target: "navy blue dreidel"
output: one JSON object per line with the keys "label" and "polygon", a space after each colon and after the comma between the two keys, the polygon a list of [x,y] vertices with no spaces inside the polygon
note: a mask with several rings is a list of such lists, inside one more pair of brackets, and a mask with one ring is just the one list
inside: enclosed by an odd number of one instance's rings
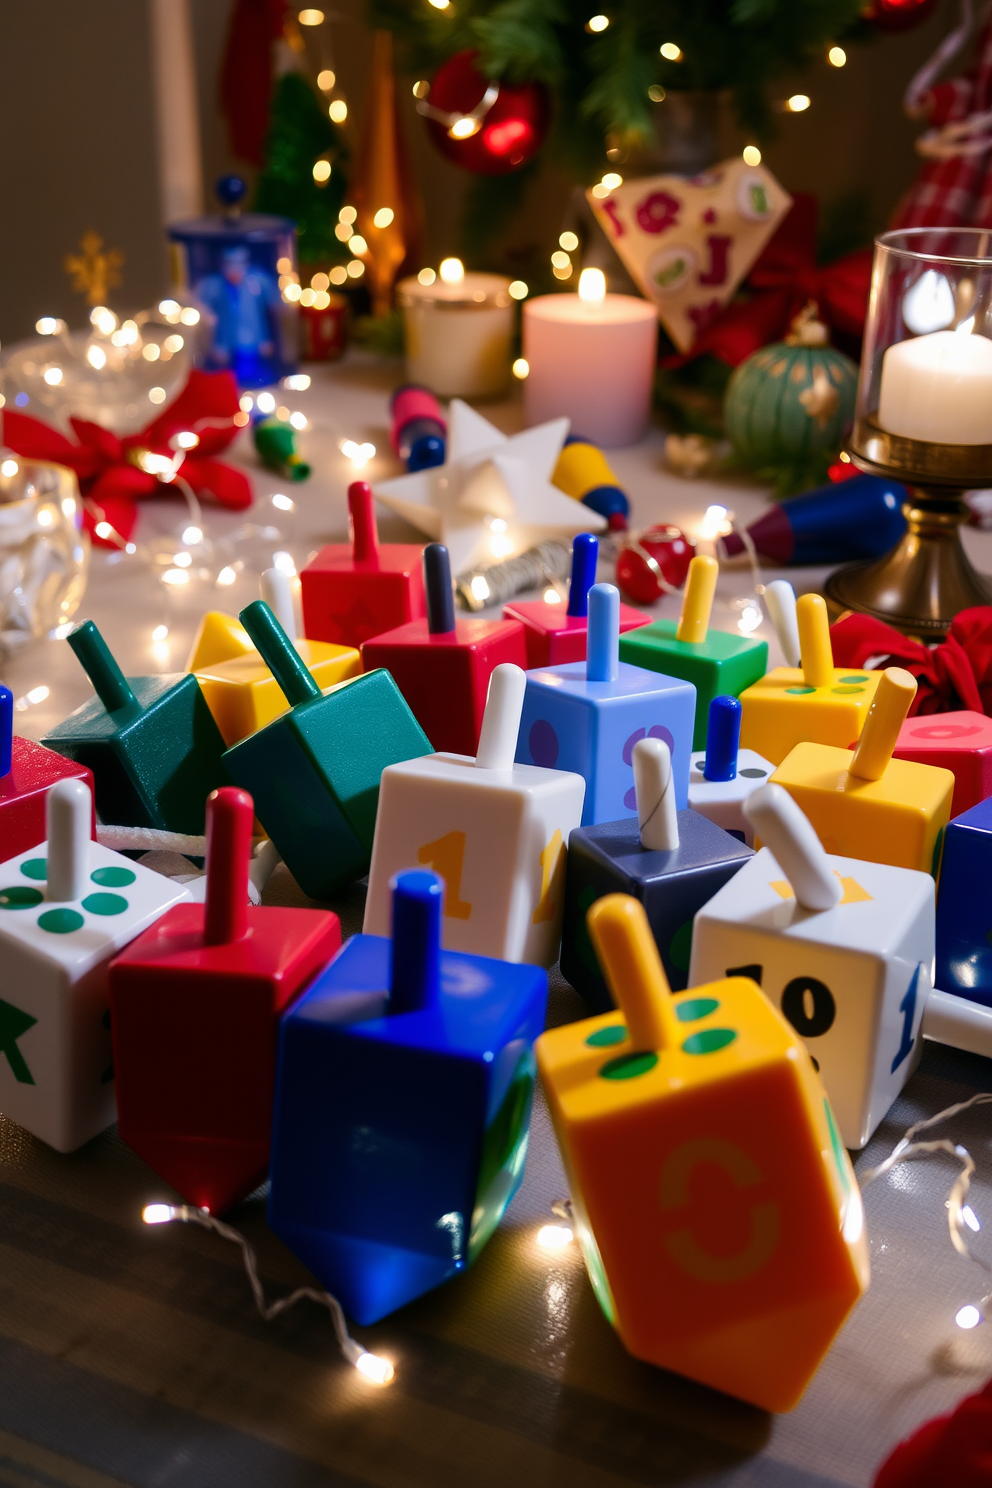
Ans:
{"label": "navy blue dreidel", "polygon": [[742,810],[750,794],[769,780],[776,767],[754,751],[739,748],[742,706],[738,698],[731,696],[717,696],[710,702],[705,754],[692,756],[688,797],[690,807],[748,846],[754,846],[754,828]]}
{"label": "navy blue dreidel", "polygon": [[439,875],[410,869],[393,880],[393,938],[360,934],[353,937],[283,1019],[280,1039],[269,1209],[270,1225],[358,1322],[369,1325],[461,1271],[476,1258],[520,1184],[525,1160],[535,1069],[533,1042],[543,1028],[548,981],[541,968],[439,949],[444,887]]}

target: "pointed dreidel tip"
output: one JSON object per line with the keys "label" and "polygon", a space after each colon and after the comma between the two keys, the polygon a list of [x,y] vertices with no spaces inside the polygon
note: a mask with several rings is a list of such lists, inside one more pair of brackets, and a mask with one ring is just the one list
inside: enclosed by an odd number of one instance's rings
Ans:
{"label": "pointed dreidel tip", "polygon": [[754,791],[743,804],[743,813],[765,845],[769,848],[792,887],[797,904],[809,911],[825,911],[837,905],[843,896],[843,889],[809,820],[785,789],[777,784],[769,783]]}
{"label": "pointed dreidel tip", "polygon": [[136,702],[135,695],[94,622],[86,619],[68,634],[67,641],[89,678],[100,701],[108,712],[113,712]]}
{"label": "pointed dreidel tip", "polygon": [[832,645],[826,603],[821,595],[807,592],[796,601],[796,618],[805,686],[816,688],[832,685],[834,675]]}
{"label": "pointed dreidel tip", "polygon": [[639,740],[634,746],[632,757],[635,791],[641,846],[648,850],[672,851],[679,846],[679,834],[671,754],[668,744],[662,738],[648,737]]}
{"label": "pointed dreidel tip", "polygon": [[568,597],[567,613],[570,617],[585,618],[588,612],[588,594],[595,581],[599,546],[598,539],[590,533],[580,533],[573,539],[570,583]]}
{"label": "pointed dreidel tip", "polygon": [[321,696],[321,690],[300,656],[290,636],[279,622],[269,605],[263,599],[250,603],[239,615],[239,619],[285,696],[291,707]]}
{"label": "pointed dreidel tip", "polygon": [[707,555],[697,555],[690,562],[676,638],[679,642],[702,643],[706,640],[719,570],[717,559]]}
{"label": "pointed dreidel tip", "polygon": [[679,1027],[670,989],[644,908],[638,900],[624,894],[610,894],[595,902],[587,913],[587,926],[610,992],[624,1016],[632,1046],[636,1051],[658,1051],[679,1046]]}
{"label": "pointed dreidel tip", "polygon": [[494,668],[490,678],[484,715],[480,733],[475,764],[479,769],[511,770],[515,758],[526,685],[524,670],[512,663],[503,663]]}
{"label": "pointed dreidel tip", "polygon": [[260,575],[260,598],[267,603],[281,626],[290,638],[295,638],[298,633],[294,604],[292,581],[288,574],[277,568],[269,568]]}
{"label": "pointed dreidel tip", "polygon": [[764,597],[787,666],[795,669],[801,666],[801,650],[797,617],[797,603],[793,587],[787,580],[773,580],[765,586]]}
{"label": "pointed dreidel tip", "polygon": [[736,697],[721,695],[712,699],[709,707],[706,746],[703,774],[705,779],[712,782],[728,782],[736,779],[742,716],[742,705]]}
{"label": "pointed dreidel tip", "polygon": [[372,562],[378,559],[378,537],[373,495],[370,485],[362,480],[349,484],[347,495],[352,533],[353,558],[355,562]]}
{"label": "pointed dreidel tip", "polygon": [[423,553],[423,566],[428,628],[430,634],[450,634],[456,630],[454,598],[448,549],[442,543],[431,543],[426,546]]}
{"label": "pointed dreidel tip", "polygon": [[401,872],[392,879],[392,928],[389,1015],[417,1011],[436,1005],[440,997],[440,955],[444,884],[439,875],[428,870],[416,869]]}
{"label": "pointed dreidel tip", "polygon": [[82,899],[88,881],[92,812],[92,800],[89,786],[77,779],[63,779],[49,789],[46,800],[47,870],[46,900],[62,903]]}
{"label": "pointed dreidel tip", "polygon": [[245,791],[235,787],[223,787],[209,794],[206,806],[207,880],[204,922],[204,945],[229,944],[243,939],[248,929],[248,887],[254,815],[253,797]]}
{"label": "pointed dreidel tip", "polygon": [[588,592],[586,680],[590,682],[615,682],[619,676],[619,591],[614,585],[604,583],[593,585]]}
{"label": "pointed dreidel tip", "polygon": [[8,775],[12,768],[13,718],[14,706],[14,698],[10,689],[0,683],[0,779]]}
{"label": "pointed dreidel tip", "polygon": [[883,672],[870,707],[849,771],[850,775],[869,781],[881,779],[891,759],[902,727],[917,692],[917,680],[905,669],[891,666]]}

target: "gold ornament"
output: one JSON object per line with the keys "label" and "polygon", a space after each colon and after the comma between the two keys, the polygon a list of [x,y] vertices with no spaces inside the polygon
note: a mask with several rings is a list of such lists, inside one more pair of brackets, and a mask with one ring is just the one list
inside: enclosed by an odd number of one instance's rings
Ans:
{"label": "gold ornament", "polygon": [[102,237],[93,230],[86,232],[81,240],[79,253],[66,255],[63,267],[72,280],[72,288],[77,292],[84,293],[88,304],[94,306],[106,303],[109,290],[122,284],[121,268],[124,262],[124,253],[115,249],[104,251]]}
{"label": "gold ornament", "polygon": [[831,381],[825,369],[818,365],[813,368],[811,385],[799,394],[798,400],[808,416],[814,419],[822,430],[826,428],[834,416],[838,407],[840,394]]}

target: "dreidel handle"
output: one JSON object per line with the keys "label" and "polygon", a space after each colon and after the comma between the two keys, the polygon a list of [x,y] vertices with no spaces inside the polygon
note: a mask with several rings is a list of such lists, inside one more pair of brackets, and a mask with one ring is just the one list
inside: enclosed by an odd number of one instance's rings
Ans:
{"label": "dreidel handle", "polygon": [[571,575],[568,598],[567,613],[570,617],[585,618],[588,612],[588,593],[595,582],[599,545],[598,540],[593,534],[580,533],[572,541]]}
{"label": "dreidel handle", "polygon": [[228,944],[241,940],[248,932],[248,887],[254,815],[254,801],[247,792],[235,787],[223,787],[209,794],[206,806],[207,878],[204,925],[204,945]]}
{"label": "dreidel handle", "polygon": [[136,703],[135,695],[94,622],[86,619],[68,635],[67,640],[89,678],[100,701],[109,713]]}
{"label": "dreidel handle", "polygon": [[0,779],[8,775],[12,768],[13,720],[14,704],[13,694],[9,688],[0,684]]}
{"label": "dreidel handle", "polygon": [[511,770],[515,758],[526,685],[525,672],[514,663],[503,663],[494,668],[490,678],[475,764],[478,769]]}
{"label": "dreidel handle", "polygon": [[811,823],[797,804],[783,787],[770,783],[753,792],[743,804],[742,811],[762,841],[771,851],[792,887],[797,904],[806,910],[821,911],[833,908],[842,898],[843,890]]}
{"label": "dreidel handle", "polygon": [[423,566],[428,628],[430,634],[450,634],[456,630],[453,588],[448,549],[441,543],[431,543],[426,546],[423,553]]}
{"label": "dreidel handle", "polygon": [[299,654],[292,640],[264,600],[253,602],[240,612],[239,619],[291,706],[320,697],[322,692]]}
{"label": "dreidel handle", "polygon": [[46,899],[62,903],[82,899],[88,882],[92,810],[91,790],[82,780],[65,779],[50,787],[46,799],[47,873]]}
{"label": "dreidel handle", "polygon": [[438,1004],[440,996],[440,963],[441,929],[444,895],[444,881],[437,874],[427,870],[416,869],[401,872],[391,880],[392,900],[392,926],[390,991],[388,1009],[390,1015],[421,1010]]}
{"label": "dreidel handle", "polygon": [[917,692],[917,682],[909,672],[902,668],[890,667],[883,672],[870,707],[849,771],[850,775],[870,781],[881,779],[891,759],[901,729]]}
{"label": "dreidel handle", "polygon": [[619,591],[613,584],[593,584],[588,593],[586,680],[590,682],[613,682],[619,678]]}
{"label": "dreidel handle", "polygon": [[828,616],[824,599],[818,594],[808,593],[801,596],[796,602],[796,615],[804,680],[806,686],[815,688],[831,685],[833,680],[833,658]]}
{"label": "dreidel handle", "polygon": [[712,699],[709,707],[706,746],[703,773],[705,780],[713,782],[728,782],[736,779],[742,716],[742,705],[736,697],[721,695]]}
{"label": "dreidel handle", "polygon": [[358,481],[350,484],[347,495],[352,529],[353,558],[355,562],[376,562],[379,556],[377,527],[372,490],[368,482]]}
{"label": "dreidel handle", "polygon": [[639,740],[634,746],[632,757],[635,791],[641,846],[648,850],[672,851],[679,846],[679,833],[671,755],[668,744],[661,738],[647,737]]}
{"label": "dreidel handle", "polygon": [[765,586],[764,596],[772,623],[775,629],[787,667],[798,668],[801,664],[802,651],[797,620],[797,603],[793,586],[787,580],[773,580]]}
{"label": "dreidel handle", "polygon": [[587,925],[610,991],[624,1016],[632,1046],[639,1051],[658,1051],[679,1046],[679,1029],[670,989],[644,908],[639,901],[627,895],[610,894],[593,904],[587,914]]}
{"label": "dreidel handle", "polygon": [[292,583],[288,575],[280,569],[270,568],[262,573],[260,579],[260,596],[269,606],[279,623],[290,637],[295,637],[298,632],[293,599]]}
{"label": "dreidel handle", "polygon": [[717,559],[707,555],[697,555],[690,562],[676,638],[680,642],[703,643],[706,639],[719,571]]}

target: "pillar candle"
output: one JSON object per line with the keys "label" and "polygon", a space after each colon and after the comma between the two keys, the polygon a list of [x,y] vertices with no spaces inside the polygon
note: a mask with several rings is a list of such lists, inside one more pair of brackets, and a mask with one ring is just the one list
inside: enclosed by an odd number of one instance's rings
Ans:
{"label": "pillar candle", "polygon": [[931,442],[969,445],[992,444],[992,341],[980,335],[945,330],[893,344],[885,352],[882,363],[878,421],[882,428],[895,435]]}
{"label": "pillar candle", "polygon": [[445,260],[440,277],[423,282],[432,271],[400,281],[396,294],[404,315],[408,379],[444,397],[482,398],[498,396],[506,391],[510,375],[510,355],[514,324],[513,302],[509,294],[510,279],[496,274],[465,272],[458,260]]}

